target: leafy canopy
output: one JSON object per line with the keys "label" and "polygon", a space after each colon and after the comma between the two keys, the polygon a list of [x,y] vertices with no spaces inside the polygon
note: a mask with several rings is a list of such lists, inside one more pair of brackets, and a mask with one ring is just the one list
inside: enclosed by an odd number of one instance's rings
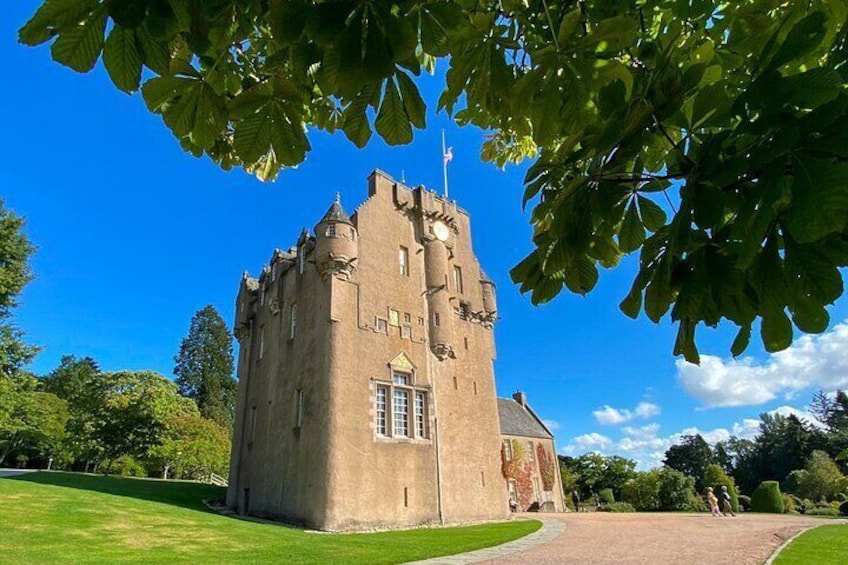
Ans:
{"label": "leafy canopy", "polygon": [[756,319],[765,349],[777,352],[792,343],[794,326],[805,332],[823,332],[830,322],[826,307],[844,292],[838,267],[848,265],[848,165],[845,0],[751,0],[717,3],[706,0],[337,0],[47,0],[18,35],[27,46],[49,42],[54,60],[82,73],[92,69],[100,55],[116,87],[129,93],[140,88],[150,111],[160,115],[188,152],[209,157],[225,169],[238,165],[266,180],[304,160],[310,148],[306,128],[339,131],[361,148],[375,132],[391,145],[411,142],[414,129],[425,127],[425,105],[414,80],[422,72],[433,72],[438,59],[447,64],[446,85],[437,105],[461,124],[474,124],[491,133],[482,150],[482,157],[499,165],[535,157],[525,180],[525,203],[533,202],[534,251],[512,270],[512,277],[537,305],[551,300],[565,288],[582,295],[597,285],[599,267],[613,268],[621,257],[641,249],[639,274],[620,307],[631,318],[644,313],[655,323],[668,314],[680,326],[674,352],[696,362],[695,328],[728,320],[741,328],[731,348],[735,356],[747,349]]}

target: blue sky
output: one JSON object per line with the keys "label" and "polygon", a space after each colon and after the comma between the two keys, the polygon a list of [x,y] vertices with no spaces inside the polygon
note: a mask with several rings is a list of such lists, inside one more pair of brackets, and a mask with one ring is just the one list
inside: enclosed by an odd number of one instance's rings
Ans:
{"label": "blue sky", "polygon": [[[472,128],[460,129],[430,110],[427,127],[410,146],[390,148],[375,136],[367,149],[358,150],[341,135],[309,134],[314,149],[300,168],[283,172],[276,183],[263,184],[240,171],[223,172],[208,161],[185,154],[159,117],[147,113],[140,95],[128,96],[114,89],[101,65],[85,76],[52,63],[47,46],[31,49],[16,44],[16,29],[28,19],[39,2],[28,0],[9,5],[0,25],[0,56],[6,65],[0,98],[7,126],[0,142],[0,197],[27,220],[26,232],[39,249],[32,262],[36,278],[25,290],[16,323],[44,349],[31,368],[39,374],[53,370],[62,355],[93,356],[105,370],[151,369],[172,377],[173,357],[195,311],[212,303],[230,323],[240,275],[245,269],[256,275],[275,247],[291,247],[303,226],[313,227],[338,191],[349,212],[366,196],[366,175],[377,167],[413,185],[441,188],[441,132],[444,127],[455,158],[450,166],[451,197],[470,213],[476,251],[485,270],[497,282],[501,320],[497,326],[496,376],[500,396],[522,389],[537,412],[552,423],[560,452],[578,454],[592,449],[632,457],[649,467],[681,431],[697,429],[718,440],[730,433],[750,435],[760,412],[803,410],[813,391],[848,387],[848,327],[841,326],[821,337],[804,339],[788,353],[768,357],[755,342],[741,362],[729,362],[729,346],[736,331],[731,327],[699,331],[699,345],[706,359],[700,368],[686,366],[671,355],[676,330],[667,321],[657,326],[644,318],[629,320],[617,309],[636,272],[635,256],[603,274],[596,290],[585,298],[564,293],[551,304],[534,308],[509,280],[508,271],[531,250],[529,217],[521,208],[523,166],[502,171],[478,158],[483,132]],[[424,96],[433,107],[442,79],[430,77],[424,81]],[[845,299],[830,310],[834,324],[848,317]]]}

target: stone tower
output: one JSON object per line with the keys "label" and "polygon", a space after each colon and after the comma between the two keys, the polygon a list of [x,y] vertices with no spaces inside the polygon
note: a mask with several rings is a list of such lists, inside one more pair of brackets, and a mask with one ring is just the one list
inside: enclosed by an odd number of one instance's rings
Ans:
{"label": "stone tower", "polygon": [[314,229],[314,237],[305,231],[289,251],[276,250],[257,280],[244,275],[236,303],[235,333],[240,345],[238,365],[239,391],[227,504],[242,513],[300,522],[315,528],[334,531],[458,522],[504,518],[508,512],[505,480],[501,474],[499,418],[492,364],[495,354],[493,331],[496,307],[493,283],[484,275],[472,250],[468,214],[451,202],[422,187],[410,189],[377,170],[369,176],[369,196],[349,218],[338,197]]}

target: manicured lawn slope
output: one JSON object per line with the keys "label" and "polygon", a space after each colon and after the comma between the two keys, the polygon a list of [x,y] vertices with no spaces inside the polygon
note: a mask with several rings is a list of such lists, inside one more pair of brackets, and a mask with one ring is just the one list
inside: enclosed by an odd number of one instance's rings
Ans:
{"label": "manicured lawn slope", "polygon": [[201,484],[103,477],[68,473],[34,473],[14,478],[0,479],[0,551],[3,563],[196,563],[275,563],[298,564],[314,563],[389,564],[468,551],[502,543],[522,537],[539,529],[540,522],[525,521],[457,528],[443,528],[369,534],[346,534],[338,535],[307,533],[299,529],[254,523],[217,515],[203,507],[202,499],[223,498],[225,489]]}
{"label": "manicured lawn slope", "polygon": [[835,524],[817,527],[802,534],[787,546],[777,557],[774,562],[775,565],[842,565],[848,562],[848,524]]}

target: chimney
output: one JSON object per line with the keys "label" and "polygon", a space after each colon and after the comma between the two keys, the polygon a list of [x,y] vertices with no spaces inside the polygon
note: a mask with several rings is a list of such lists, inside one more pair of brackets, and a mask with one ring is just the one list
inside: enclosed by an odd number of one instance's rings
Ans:
{"label": "chimney", "polygon": [[521,408],[526,408],[526,396],[522,391],[518,390],[513,395],[513,399],[523,407]]}

